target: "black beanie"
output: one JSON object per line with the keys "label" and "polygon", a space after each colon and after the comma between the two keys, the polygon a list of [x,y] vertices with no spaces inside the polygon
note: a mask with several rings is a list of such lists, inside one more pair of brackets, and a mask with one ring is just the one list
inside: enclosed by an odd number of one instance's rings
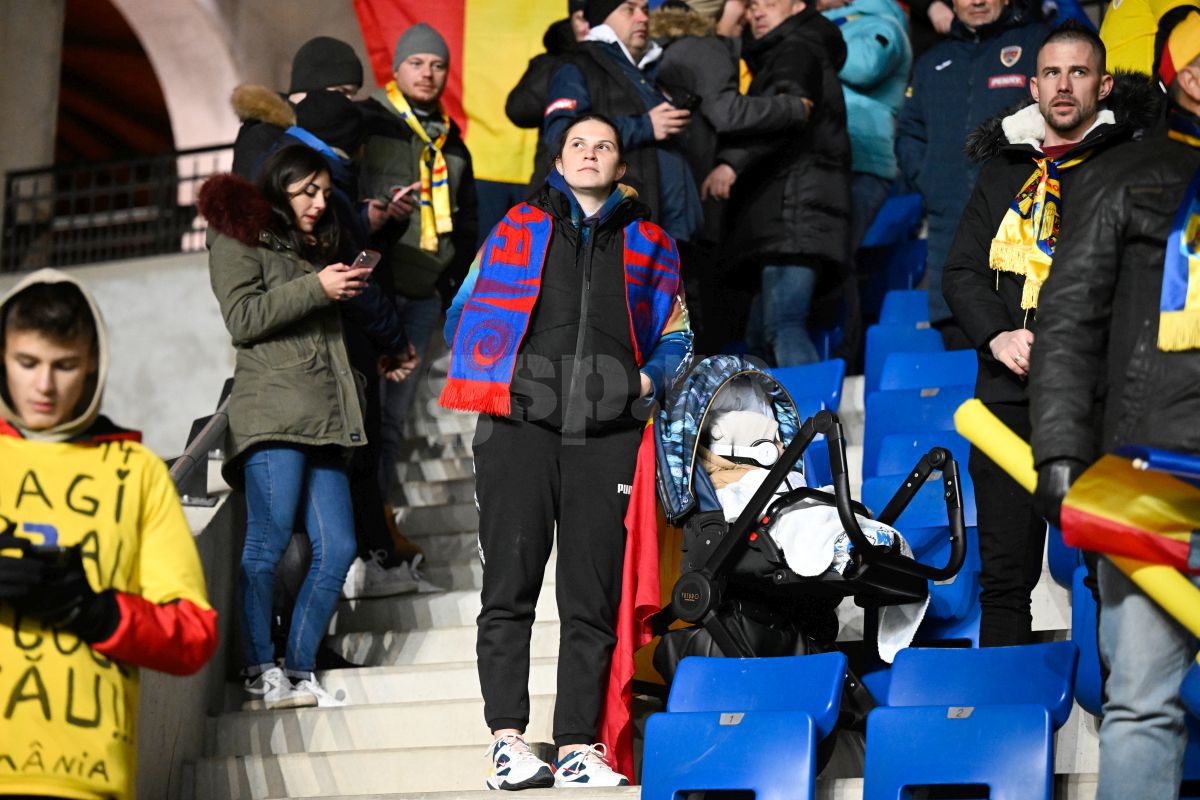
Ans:
{"label": "black beanie", "polygon": [[293,59],[289,94],[314,91],[342,85],[363,86],[363,67],[357,55],[349,44],[335,38],[322,36],[310,40],[300,47]]}
{"label": "black beanie", "polygon": [[586,10],[587,0],[568,0],[568,16],[572,15],[577,11]]}
{"label": "black beanie", "polygon": [[352,156],[364,138],[365,122],[360,109],[349,98],[336,91],[318,90],[310,92],[295,108],[297,125],[321,139],[328,145],[342,150]]}
{"label": "black beanie", "polygon": [[624,0],[587,0],[585,16],[590,26],[594,27],[603,24],[609,15],[620,6],[623,4]]}

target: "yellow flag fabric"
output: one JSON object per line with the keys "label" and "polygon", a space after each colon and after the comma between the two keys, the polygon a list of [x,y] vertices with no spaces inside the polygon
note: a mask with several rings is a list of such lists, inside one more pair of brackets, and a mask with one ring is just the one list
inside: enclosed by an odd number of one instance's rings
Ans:
{"label": "yellow flag fabric", "polygon": [[389,100],[409,127],[427,146],[422,153],[419,164],[420,197],[419,202],[421,231],[420,248],[428,252],[437,252],[439,247],[438,236],[453,232],[452,207],[447,164],[442,150],[450,130],[450,120],[445,111],[441,111],[442,132],[436,140],[432,139],[394,81],[388,83],[386,90]]}

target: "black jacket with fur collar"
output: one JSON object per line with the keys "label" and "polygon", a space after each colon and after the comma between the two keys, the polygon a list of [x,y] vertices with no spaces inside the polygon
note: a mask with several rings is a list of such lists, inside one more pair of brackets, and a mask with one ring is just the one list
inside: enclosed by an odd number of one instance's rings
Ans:
{"label": "black jacket with fur collar", "polygon": [[[1024,328],[1036,332],[1037,309],[1025,310],[1020,307],[1024,276],[1009,272],[999,272],[988,267],[991,242],[1016,195],[1035,170],[1035,161],[1044,156],[1040,149],[1046,126],[1036,104],[1025,103],[985,122],[967,140],[966,153],[973,161],[986,161],[963,214],[945,266],[942,291],[957,321],[980,355],[976,396],[985,402],[1028,403],[1027,383],[992,356],[988,343],[999,333]],[[1102,168],[1115,148],[1141,136],[1142,131],[1156,125],[1161,115],[1162,95],[1148,78],[1131,73],[1117,73],[1114,88],[1105,102],[1098,122],[1067,156],[1077,156],[1090,151],[1090,156],[1079,166],[1060,172],[1061,199],[1060,210],[1063,236],[1071,235],[1071,188],[1082,173]]]}

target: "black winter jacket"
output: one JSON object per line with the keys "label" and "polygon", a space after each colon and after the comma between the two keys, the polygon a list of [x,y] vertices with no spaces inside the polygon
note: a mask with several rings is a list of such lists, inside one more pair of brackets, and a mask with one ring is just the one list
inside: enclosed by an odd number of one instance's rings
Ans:
{"label": "black winter jacket", "polygon": [[843,95],[838,73],[846,58],[845,44],[837,27],[810,5],[758,40],[746,40],[742,54],[754,76],[748,94],[764,98],[781,92],[808,98],[815,103],[811,118],[801,130],[748,138],[722,148],[717,159],[731,166],[738,175],[731,199],[732,230],[726,241],[726,252],[732,261],[803,265],[832,276],[848,261],[850,148]]}
{"label": "black winter jacket", "polygon": [[561,64],[563,57],[577,47],[569,18],[553,23],[542,37],[546,52],[538,55],[531,59],[525,72],[508,96],[505,107],[506,116],[516,127],[540,129],[533,169],[540,164],[547,164],[550,160],[549,146],[541,132],[548,96],[551,77]]}
{"label": "black winter jacket", "polygon": [[[1157,136],[1119,149],[1101,170],[1090,170],[1072,189],[1077,201],[1068,235],[1059,243],[1053,270],[1041,293],[1042,321],[1032,356],[1031,413],[1035,467],[1065,456],[1087,462],[1124,444],[1135,443],[1200,454],[1200,351],[1162,352],[1156,347],[1166,242],[1188,185],[1200,167],[1200,148]],[[1200,124],[1198,117],[1176,108],[1171,111]]]}
{"label": "black winter jacket", "polygon": [[[1026,403],[1028,384],[992,356],[989,343],[998,333],[1025,328],[1035,332],[1035,349],[1040,308],[1027,311],[1020,306],[1025,277],[1009,272],[999,272],[988,267],[990,244],[1016,195],[1035,170],[1034,161],[1044,154],[1026,142],[1009,142],[1001,125],[1006,121],[1015,130],[1032,118],[1034,124],[1043,120],[1035,103],[998,115],[985,123],[968,138],[967,155],[974,162],[986,162],[963,214],[945,266],[941,289],[958,323],[976,349],[980,362],[975,395],[985,402]],[[1130,140],[1155,123],[1160,113],[1161,93],[1143,76],[1122,72],[1104,107],[1113,112],[1115,123],[1096,126],[1064,159],[1091,152],[1086,162],[1060,173],[1063,236],[1071,236],[1076,219],[1075,186],[1087,173],[1106,170],[1110,156],[1118,152],[1114,147]]]}
{"label": "black winter jacket", "polygon": [[[717,163],[718,138],[797,131],[807,120],[806,108],[798,96],[783,93],[767,97],[740,94],[738,64],[740,43],[732,39],[713,36],[684,36],[666,43],[658,75],[659,85],[674,98],[695,97],[699,103],[683,136],[688,162],[698,187]],[[722,241],[724,234],[725,202],[711,198],[704,203],[705,226],[696,238],[708,241]]]}

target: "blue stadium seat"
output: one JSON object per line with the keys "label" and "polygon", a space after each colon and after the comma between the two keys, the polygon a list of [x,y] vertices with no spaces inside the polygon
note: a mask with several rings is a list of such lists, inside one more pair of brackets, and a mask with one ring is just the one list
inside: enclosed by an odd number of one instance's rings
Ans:
{"label": "blue stadium seat", "polygon": [[899,433],[932,433],[954,430],[953,414],[956,409],[974,394],[972,387],[959,386],[934,389],[882,391],[869,392],[866,397],[863,461],[865,474],[869,474],[864,465],[877,465],[881,442],[887,435]]}
{"label": "blue stadium seat", "polygon": [[955,350],[940,352],[893,352],[885,360],[877,389],[885,390],[921,389],[930,387],[975,386],[978,364],[978,358],[973,350]]}
{"label": "blue stadium seat", "polygon": [[1058,528],[1049,525],[1047,535],[1047,561],[1052,578],[1060,585],[1067,589],[1071,588],[1075,571],[1083,563],[1081,551],[1077,548],[1066,545]]}
{"label": "blue stadium seat", "polygon": [[1081,565],[1074,570],[1071,581],[1072,601],[1071,639],[1079,649],[1079,661],[1075,679],[1075,699],[1083,709],[1099,717],[1102,709],[1102,683],[1100,670],[1097,635],[1097,606],[1090,590],[1083,583],[1088,567]]}
{"label": "blue stadium seat", "polygon": [[[906,538],[918,556],[923,556],[931,543],[943,543],[948,535],[949,522],[946,510],[941,478],[931,476],[919,490],[897,520],[895,526]],[[881,512],[903,482],[904,476],[886,475],[864,479],[861,495],[862,502],[876,515]],[[964,507],[964,524],[969,527],[977,526],[977,516],[971,479],[965,472],[960,475]]]}
{"label": "blue stadium seat", "polygon": [[923,202],[920,193],[889,196],[879,210],[864,236],[861,247],[877,247],[897,244],[913,239],[917,233],[923,217]]}
{"label": "blue stadium seat", "polygon": [[908,648],[899,652],[888,677],[887,706],[877,707],[869,717],[863,800],[895,800],[912,796],[912,789],[929,786],[983,787],[991,800],[1027,800],[1052,797],[1053,767],[1053,732],[1067,720],[1072,706],[1072,680],[1079,652],[1070,641],[1047,644],[981,649]]}
{"label": "blue stadium seat", "polygon": [[[798,366],[770,368],[769,372],[788,392],[796,402],[802,420],[819,410],[826,409],[836,413],[840,405],[841,395],[847,365],[843,359],[830,359],[812,364]],[[812,407],[814,402],[819,405]]]}
{"label": "blue stadium seat", "polygon": [[[964,481],[968,480],[967,468],[970,450],[970,443],[955,431],[940,431],[933,433],[909,432],[886,435],[880,442],[876,462],[870,471],[870,475],[903,475],[913,468],[921,457],[934,447],[947,448],[958,462]],[[864,477],[868,477],[868,465],[863,464]]]}
{"label": "blue stadium seat", "polygon": [[883,324],[870,326],[867,331],[865,357],[865,392],[872,392],[879,388],[879,383],[887,357],[893,353],[902,352],[943,352],[944,347],[940,333],[927,326],[921,327],[914,324]]}
{"label": "blue stadium seat", "polygon": [[680,792],[750,790],[760,800],[815,797],[816,743],[830,734],[838,716],[846,668],[846,657],[839,652],[807,656],[757,659],[685,658],[680,664],[671,687],[666,713],[654,714],[647,720],[644,744],[641,797],[647,800],[674,800]]}
{"label": "blue stadium seat", "polygon": [[924,274],[928,255],[927,240],[905,240],[893,245],[860,249],[856,256],[857,267],[861,274],[868,274],[870,278],[861,293],[861,303],[864,319],[877,319],[881,311],[885,295],[891,290],[911,290],[919,284]]}
{"label": "blue stadium seat", "polygon": [[915,324],[929,321],[929,302],[927,290],[904,289],[890,290],[884,297],[879,319],[880,324]]}

